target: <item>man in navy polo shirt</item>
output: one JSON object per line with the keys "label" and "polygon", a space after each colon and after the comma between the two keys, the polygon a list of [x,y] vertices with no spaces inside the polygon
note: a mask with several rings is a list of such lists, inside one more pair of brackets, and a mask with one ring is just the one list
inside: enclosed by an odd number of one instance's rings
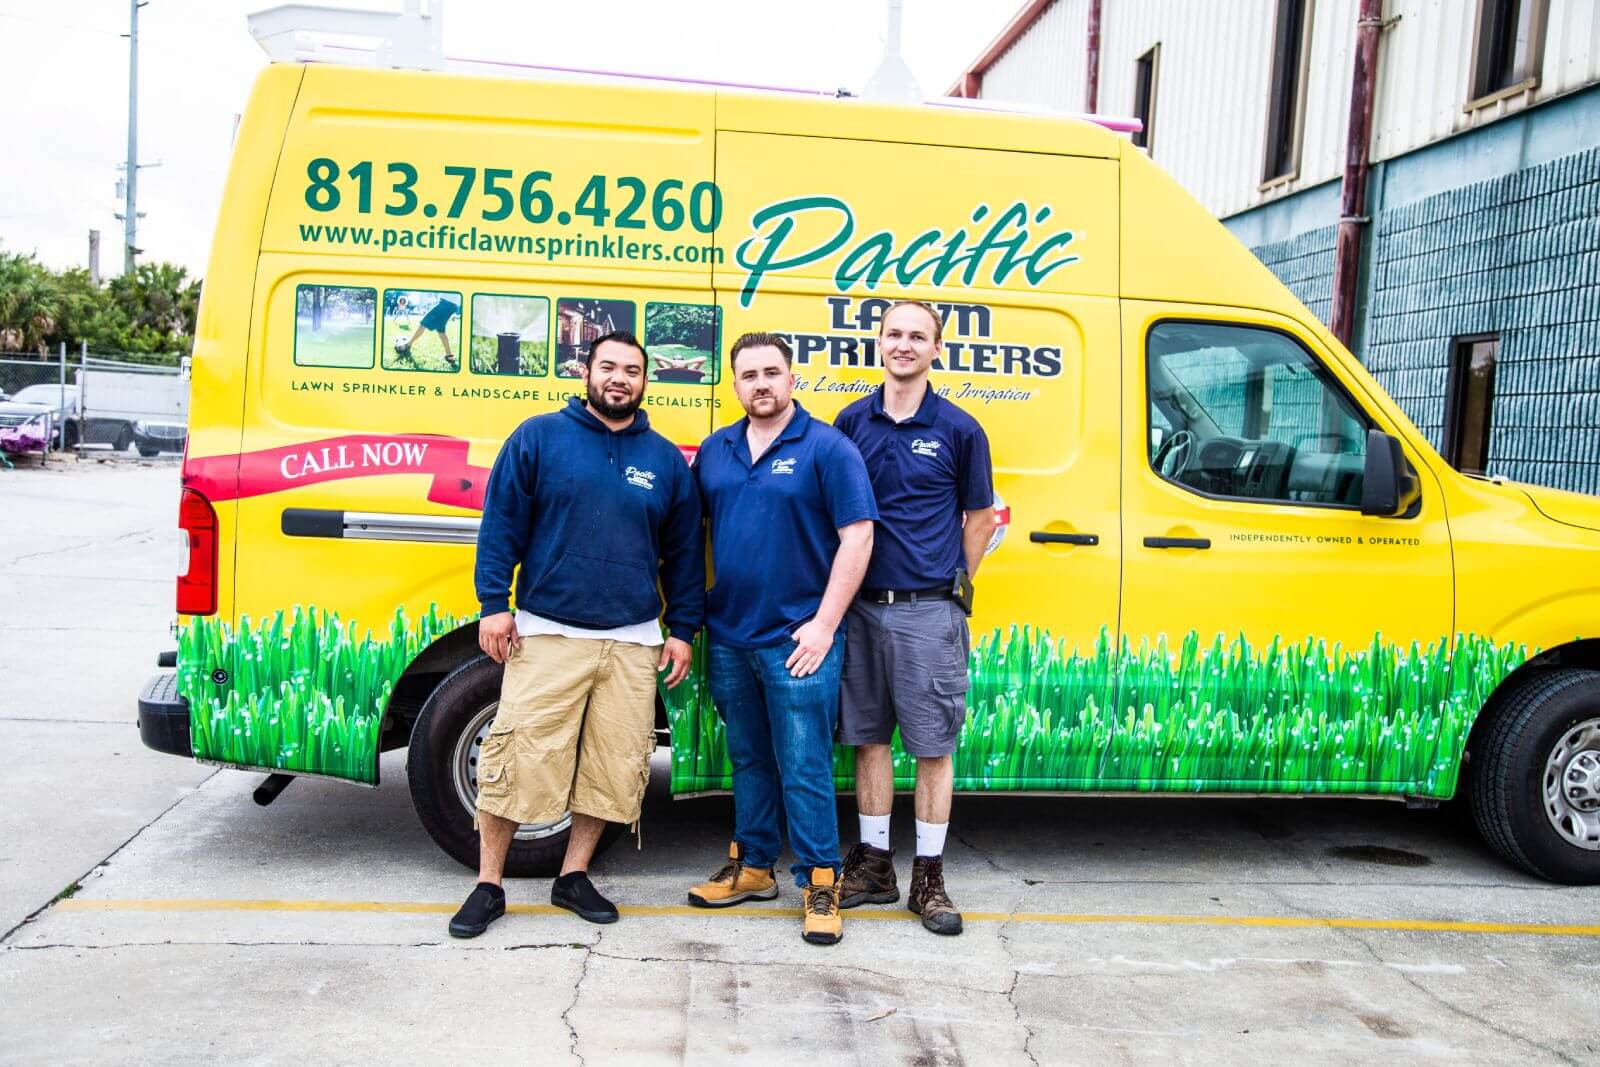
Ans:
{"label": "man in navy polo shirt", "polygon": [[689,903],[711,908],[778,896],[772,871],[782,844],[779,813],[786,814],[796,882],[805,892],[803,939],[829,945],[842,938],[838,890],[839,843],[831,763],[846,635],[841,624],[868,564],[877,512],[861,455],[842,433],[812,418],[793,398],[792,353],[786,340],[773,333],[748,333],[736,340],[729,355],[734,388],[747,417],[705,439],[693,467],[709,524],[714,576],[706,618],[709,688],[727,729],[735,803],[735,830],[728,863],[709,880],[689,890]]}
{"label": "man in navy polo shirt", "polygon": [[856,786],[861,839],[844,861],[840,906],[895,902],[899,897],[888,832],[893,798],[892,733],[898,724],[904,749],[916,759],[915,815],[916,849],[908,905],[935,934],[960,934],[963,921],[944,887],[942,856],[953,792],[952,758],[966,714],[969,638],[965,611],[954,595],[958,575],[975,576],[995,526],[991,462],[987,437],[975,419],[931,389],[928,374],[942,347],[942,323],[936,311],[924,302],[902,301],[888,308],[880,321],[877,355],[886,375],[882,388],[841,411],[834,424],[858,446],[869,470],[880,515],[871,562],[859,596],[847,614],[851,637],[843,670],[840,741],[856,746]]}

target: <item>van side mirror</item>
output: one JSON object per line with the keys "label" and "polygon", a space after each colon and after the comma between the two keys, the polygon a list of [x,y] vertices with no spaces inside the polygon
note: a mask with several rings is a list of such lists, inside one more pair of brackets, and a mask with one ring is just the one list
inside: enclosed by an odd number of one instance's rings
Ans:
{"label": "van side mirror", "polygon": [[1420,479],[1415,469],[1405,457],[1398,439],[1377,429],[1370,429],[1367,436],[1361,507],[1362,514],[1389,517],[1406,514],[1421,497]]}

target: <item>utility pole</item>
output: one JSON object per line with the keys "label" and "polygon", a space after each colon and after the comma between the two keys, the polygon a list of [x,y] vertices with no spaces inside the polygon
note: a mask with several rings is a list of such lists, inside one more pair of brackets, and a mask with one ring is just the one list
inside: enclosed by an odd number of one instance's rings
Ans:
{"label": "utility pole", "polygon": [[125,233],[125,274],[131,276],[135,270],[135,259],[140,250],[136,243],[138,214],[137,207],[137,173],[139,168],[137,147],[138,9],[145,5],[146,0],[130,0],[128,124],[124,215]]}
{"label": "utility pole", "polygon": [[97,287],[101,282],[99,264],[101,232],[97,229],[89,229],[89,248],[88,269],[91,283]]}

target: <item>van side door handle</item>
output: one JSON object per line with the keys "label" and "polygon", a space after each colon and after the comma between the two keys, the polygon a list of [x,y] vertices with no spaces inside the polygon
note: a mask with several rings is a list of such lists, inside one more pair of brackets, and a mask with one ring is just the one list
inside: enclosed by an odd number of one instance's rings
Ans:
{"label": "van side door handle", "polygon": [[1077,534],[1057,533],[1037,530],[1030,532],[1029,539],[1031,543],[1053,543],[1091,546],[1099,544],[1098,534]]}
{"label": "van side door handle", "polygon": [[1198,549],[1208,549],[1212,546],[1209,538],[1166,537],[1148,536],[1143,539],[1143,545],[1148,548],[1163,549],[1179,548]]}

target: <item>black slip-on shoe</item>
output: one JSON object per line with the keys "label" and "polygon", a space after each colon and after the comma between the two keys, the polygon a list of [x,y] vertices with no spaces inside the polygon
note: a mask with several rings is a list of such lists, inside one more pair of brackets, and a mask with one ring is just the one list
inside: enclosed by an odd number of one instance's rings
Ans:
{"label": "black slip-on shoe", "polygon": [[449,934],[458,938],[469,938],[481,935],[492,922],[506,913],[506,899],[503,892],[495,892],[481,882],[473,891],[449,923]]}
{"label": "black slip-on shoe", "polygon": [[586,873],[580,871],[558,877],[553,884],[551,892],[551,904],[569,910],[591,923],[606,924],[617,922],[619,915],[616,907],[597,890]]}

